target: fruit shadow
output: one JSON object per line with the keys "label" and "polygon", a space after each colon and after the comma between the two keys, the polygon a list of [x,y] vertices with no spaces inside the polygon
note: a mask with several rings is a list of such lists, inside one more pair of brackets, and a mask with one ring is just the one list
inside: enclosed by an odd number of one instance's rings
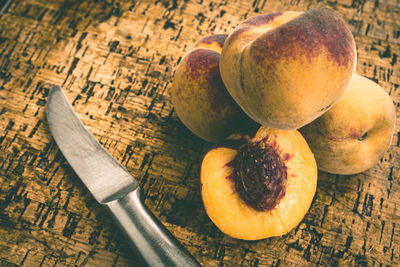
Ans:
{"label": "fruit shadow", "polygon": [[140,179],[147,205],[158,218],[163,222],[181,227],[200,235],[204,234],[212,237],[220,235],[219,230],[216,228],[208,217],[204,209],[201,196],[201,188],[200,175],[201,163],[204,156],[215,144],[203,140],[196,136],[182,124],[174,112],[173,115],[161,119],[158,117],[151,122],[158,131],[159,141],[163,143],[154,148],[151,166],[141,172]]}

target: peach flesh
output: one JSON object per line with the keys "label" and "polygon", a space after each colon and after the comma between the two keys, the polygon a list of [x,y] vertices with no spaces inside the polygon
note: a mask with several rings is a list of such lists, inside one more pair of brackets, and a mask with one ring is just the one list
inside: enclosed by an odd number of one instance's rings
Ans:
{"label": "peach flesh", "polygon": [[[261,127],[252,139],[245,142],[259,147],[255,151],[260,151],[268,147],[272,147],[274,152],[269,152],[270,155],[278,154],[287,178],[282,189],[279,185],[272,187],[275,195],[283,195],[281,199],[276,198],[276,205],[270,209],[261,206],[262,211],[257,210],[246,202],[240,194],[235,182],[235,162],[240,158],[238,149],[233,147],[218,147],[211,150],[205,155],[201,167],[201,193],[204,206],[209,217],[222,232],[232,237],[247,240],[256,240],[274,236],[280,236],[287,233],[300,223],[310,206],[315,193],[317,181],[317,166],[313,155],[308,145],[299,132],[294,130],[284,131],[265,127]],[[256,177],[244,177],[245,186],[249,186],[248,179],[253,178],[260,181],[257,185],[267,188],[268,183],[262,184],[263,180]],[[267,168],[273,169],[273,164]],[[274,205],[272,200],[270,207]],[[262,189],[264,193],[268,190]]]}

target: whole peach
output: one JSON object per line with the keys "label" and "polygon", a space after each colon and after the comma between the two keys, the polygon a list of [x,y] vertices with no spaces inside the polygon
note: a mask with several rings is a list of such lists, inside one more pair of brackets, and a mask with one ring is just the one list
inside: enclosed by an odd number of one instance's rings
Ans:
{"label": "whole peach", "polygon": [[373,81],[359,75],[355,75],[348,90],[338,103],[322,116],[308,125],[300,129],[314,154],[319,168],[324,171],[337,174],[355,174],[366,170],[376,164],[382,155],[390,146],[395,126],[396,113],[392,100],[385,90]]}
{"label": "whole peach", "polygon": [[223,140],[232,133],[238,133],[247,131],[255,123],[242,111],[229,94],[224,85],[220,76],[219,65],[220,54],[224,42],[227,36],[226,34],[207,36],[194,44],[183,57],[176,69],[172,87],[172,102],[179,118],[195,135],[207,141],[216,142]]}
{"label": "whole peach", "polygon": [[297,129],[314,120],[335,104],[344,93],[354,72],[356,64],[356,48],[352,34],[339,14],[328,8],[317,8],[304,12],[297,12],[291,11],[270,13],[249,18],[238,26],[228,37],[224,45],[220,62],[221,75],[224,83],[231,95],[248,116],[259,123],[277,129]]}

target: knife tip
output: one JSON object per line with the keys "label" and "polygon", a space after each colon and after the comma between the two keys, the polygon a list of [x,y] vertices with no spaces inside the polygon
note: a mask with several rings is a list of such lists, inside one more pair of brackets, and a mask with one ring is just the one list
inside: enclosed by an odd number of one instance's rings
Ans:
{"label": "knife tip", "polygon": [[48,121],[50,113],[50,112],[52,104],[51,104],[54,99],[54,96],[58,93],[64,94],[63,93],[61,87],[58,85],[53,85],[49,94],[48,99],[46,105],[46,116]]}

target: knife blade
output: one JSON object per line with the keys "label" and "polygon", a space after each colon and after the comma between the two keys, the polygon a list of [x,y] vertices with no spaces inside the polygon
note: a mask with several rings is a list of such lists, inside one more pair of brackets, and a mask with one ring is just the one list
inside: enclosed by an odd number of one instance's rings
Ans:
{"label": "knife blade", "polygon": [[79,177],[97,201],[108,209],[130,241],[135,252],[140,255],[141,259],[150,266],[199,266],[198,262],[189,253],[172,235],[144,204],[139,185],[136,179],[132,177],[126,169],[106,151],[84,126],[72,108],[60,86],[54,85],[49,95],[46,110],[47,119],[50,131],[61,152]]}
{"label": "knife blade", "polygon": [[59,86],[55,86],[50,93],[46,110],[48,123],[52,135],[58,146],[71,166],[95,198],[100,203],[105,203],[111,200],[119,198],[129,192],[132,191],[138,187],[138,182],[127,172],[123,166],[112,157],[90,133],[76,115],[62,90]]}

